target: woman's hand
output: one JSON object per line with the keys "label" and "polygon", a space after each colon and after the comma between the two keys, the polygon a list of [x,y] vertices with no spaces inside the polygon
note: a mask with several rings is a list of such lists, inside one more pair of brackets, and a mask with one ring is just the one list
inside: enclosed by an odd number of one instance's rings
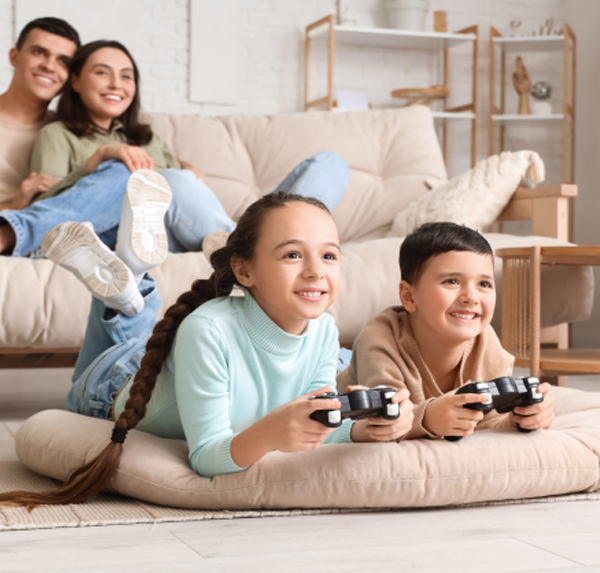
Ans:
{"label": "woman's hand", "polygon": [[292,452],[316,450],[335,428],[330,428],[309,417],[316,410],[340,409],[340,402],[336,399],[326,399],[314,400],[310,398],[332,391],[330,386],[326,386],[280,406],[234,437],[231,443],[231,455],[234,462],[241,467],[250,466],[269,452],[275,450],[283,452]]}
{"label": "woman's hand", "polygon": [[120,143],[111,143],[99,147],[90,158],[86,161],[86,167],[89,172],[93,172],[100,164],[111,159],[121,160],[132,173],[140,169],[154,169],[155,164],[153,159],[143,148]]}
{"label": "woman's hand", "polygon": [[547,383],[542,383],[537,390],[544,395],[544,400],[540,403],[525,407],[515,408],[512,414],[515,422],[522,428],[527,430],[542,429],[548,428],[554,419],[553,407],[554,397],[549,394],[551,386]]}
{"label": "woman's hand", "polygon": [[47,191],[59,181],[57,179],[49,175],[32,172],[21,184],[17,194],[13,199],[9,208],[17,210],[23,209],[29,206],[36,195]]}
{"label": "woman's hand", "polygon": [[207,183],[206,176],[203,172],[189,163],[183,160],[180,159],[178,160],[182,168],[183,169],[191,171],[196,177],[198,179],[202,180],[205,184]]}
{"label": "woman's hand", "polygon": [[[351,436],[354,442],[380,442],[397,440],[405,434],[412,428],[413,418],[413,404],[409,399],[410,395],[408,389],[402,389],[395,393],[391,400],[395,403],[399,404],[400,416],[394,420],[388,420],[381,417],[374,417],[357,421],[352,425]],[[369,390],[369,388],[360,385],[346,387],[348,392],[355,390]]]}
{"label": "woman's hand", "polygon": [[473,433],[478,423],[483,419],[484,415],[481,411],[464,408],[465,403],[486,402],[491,398],[486,394],[462,394],[456,395],[454,391],[428,402],[423,419],[423,425],[428,432],[440,436],[466,436]]}

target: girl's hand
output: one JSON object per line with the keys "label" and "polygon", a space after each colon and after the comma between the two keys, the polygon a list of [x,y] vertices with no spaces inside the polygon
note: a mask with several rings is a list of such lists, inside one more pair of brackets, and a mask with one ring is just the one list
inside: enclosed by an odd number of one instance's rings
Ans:
{"label": "girl's hand", "polygon": [[[352,425],[351,436],[354,442],[374,442],[393,441],[398,439],[408,432],[412,428],[413,418],[413,404],[409,399],[409,391],[406,389],[401,389],[392,398],[392,403],[399,403],[400,417],[394,420],[387,420],[381,417],[375,417],[357,421]],[[363,386],[347,386],[347,392],[359,389],[369,389]]]}
{"label": "girl's hand", "polygon": [[183,169],[191,171],[195,175],[197,179],[202,180],[205,184],[207,183],[205,174],[200,170],[189,163],[183,160],[180,159],[178,160],[182,168]]}
{"label": "girl's hand", "polygon": [[277,408],[262,419],[265,433],[268,433],[268,438],[271,445],[271,449],[286,452],[304,451],[317,449],[321,443],[336,428],[330,428],[317,421],[310,418],[311,414],[317,410],[339,409],[341,405],[338,399],[328,399],[312,400],[311,398],[331,391],[331,387],[327,386],[318,390],[313,391]]}
{"label": "girl's hand", "polygon": [[473,433],[477,425],[485,415],[480,411],[463,408],[464,404],[489,401],[489,394],[456,394],[452,392],[433,400],[427,404],[423,420],[423,425],[428,432],[440,436],[466,436]]}
{"label": "girl's hand", "polygon": [[143,148],[120,143],[111,143],[99,147],[90,158],[86,161],[86,167],[89,172],[93,172],[100,164],[111,159],[117,159],[123,162],[132,173],[140,169],[154,169],[154,160]]}
{"label": "girl's hand", "polygon": [[540,403],[525,407],[515,408],[513,412],[513,416],[514,420],[521,428],[530,430],[539,429],[545,429],[549,427],[554,418],[553,407],[554,397],[549,394],[551,386],[547,383],[541,383],[538,389],[544,396],[544,400]]}

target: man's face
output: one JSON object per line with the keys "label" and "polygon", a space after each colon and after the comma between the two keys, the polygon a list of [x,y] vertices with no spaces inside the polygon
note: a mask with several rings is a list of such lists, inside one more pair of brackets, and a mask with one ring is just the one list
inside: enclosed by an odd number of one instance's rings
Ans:
{"label": "man's face", "polygon": [[77,48],[74,42],[66,38],[38,29],[32,29],[20,50],[12,48],[9,55],[11,64],[15,69],[13,81],[20,89],[42,101],[49,102],[58,94],[68,79],[69,75],[69,64]]}

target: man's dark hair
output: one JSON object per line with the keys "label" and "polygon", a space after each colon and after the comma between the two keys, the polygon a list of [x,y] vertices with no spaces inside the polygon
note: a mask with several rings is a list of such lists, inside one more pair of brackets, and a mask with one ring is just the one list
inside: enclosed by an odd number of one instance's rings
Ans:
{"label": "man's dark hair", "polygon": [[75,29],[63,19],[52,17],[45,17],[32,20],[24,27],[20,33],[16,43],[16,47],[19,51],[25,42],[30,31],[34,29],[40,29],[45,31],[68,39],[74,42],[78,49],[81,45],[81,43],[79,35]]}
{"label": "man's dark hair", "polygon": [[427,261],[433,257],[451,251],[469,251],[477,254],[493,256],[493,251],[487,240],[478,232],[468,227],[449,222],[435,222],[422,225],[407,236],[401,246],[399,258],[401,278],[411,284],[416,284],[424,270]]}

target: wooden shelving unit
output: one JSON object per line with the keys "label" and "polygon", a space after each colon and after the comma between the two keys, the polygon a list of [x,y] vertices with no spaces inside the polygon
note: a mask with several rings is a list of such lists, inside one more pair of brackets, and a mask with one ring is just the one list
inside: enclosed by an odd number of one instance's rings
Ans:
{"label": "wooden shelving unit", "polygon": [[[531,122],[562,122],[562,183],[574,183],[575,113],[576,56],[576,37],[571,28],[565,23],[564,35],[529,37],[504,37],[495,27],[490,27],[489,61],[490,65],[489,86],[488,155],[495,154],[495,126],[499,125],[499,151],[505,151],[505,133],[508,126]],[[533,52],[552,52],[558,54],[562,53],[563,76],[562,80],[563,94],[562,113],[546,115],[519,115],[506,113],[506,58],[507,54],[516,55]],[[500,105],[496,106],[496,60],[500,51]]]}
{"label": "wooden shelving unit", "polygon": [[[442,149],[445,160],[447,156],[447,141],[448,137],[447,120],[471,120],[471,162],[473,166],[476,162],[477,138],[477,113],[478,69],[477,62],[479,50],[479,29],[477,25],[452,33],[424,32],[389,29],[351,27],[335,25],[335,15],[330,15],[308,25],[305,32],[305,61],[304,110],[307,111],[312,108],[324,108],[331,111],[334,107],[334,56],[336,45],[358,45],[417,50],[438,51],[443,52],[443,86],[449,86],[449,50],[456,46],[469,43],[473,44],[472,77],[472,101],[464,105],[433,112],[433,117],[442,121]],[[309,99],[310,59],[310,46],[312,40],[326,40],[328,44],[328,78],[326,95],[312,100]]]}

